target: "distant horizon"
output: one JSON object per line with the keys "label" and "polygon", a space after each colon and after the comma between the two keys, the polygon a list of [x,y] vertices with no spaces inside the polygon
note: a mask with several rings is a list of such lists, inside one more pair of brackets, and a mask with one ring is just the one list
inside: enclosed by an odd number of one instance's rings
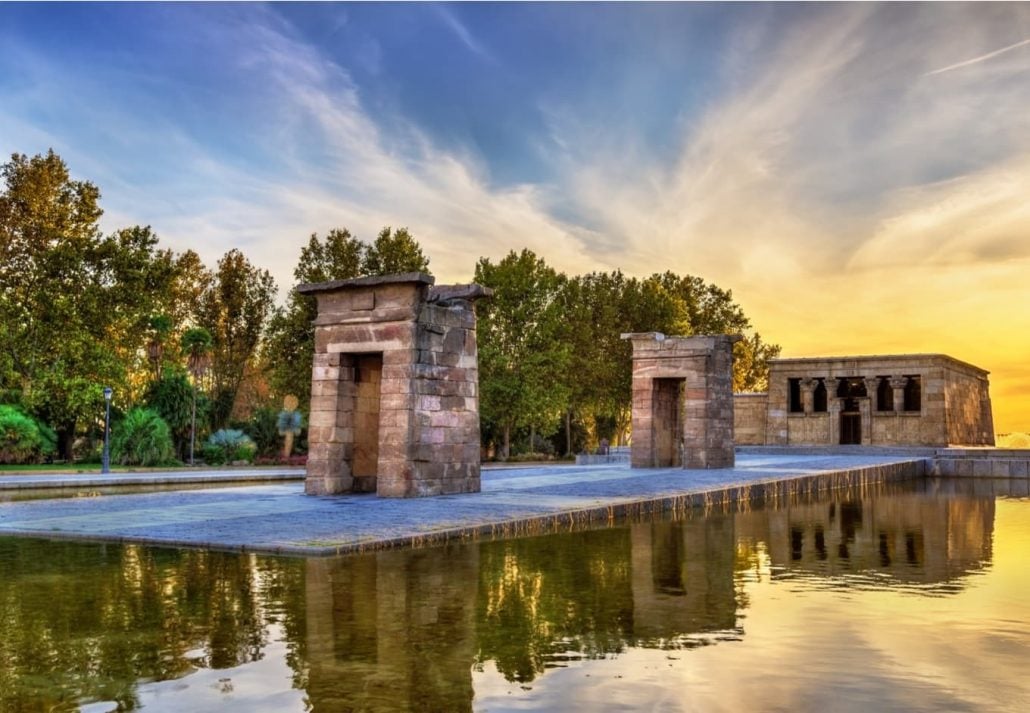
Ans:
{"label": "distant horizon", "polygon": [[104,232],[136,224],[152,226],[166,248],[197,251],[209,265],[233,247],[273,273],[284,295],[301,247],[310,235],[343,226],[367,242],[384,226],[407,227],[423,247],[440,282],[470,281],[476,260],[527,247],[567,275],[618,269],[635,278],[666,270],[698,276],[731,291],[766,341],[782,344],[784,357],[940,352],[989,371],[997,433],[1030,432],[1030,136],[1030,3],[867,4],[497,4],[3,3],[0,9],[0,152],[34,155],[54,148],[77,178],[100,187]]}

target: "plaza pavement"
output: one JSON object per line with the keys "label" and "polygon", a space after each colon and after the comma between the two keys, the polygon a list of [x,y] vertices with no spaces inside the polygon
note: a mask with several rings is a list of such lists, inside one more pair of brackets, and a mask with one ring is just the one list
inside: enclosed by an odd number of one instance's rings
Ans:
{"label": "plaza pavement", "polygon": [[[543,532],[577,524],[610,522],[619,516],[753,498],[779,497],[796,489],[811,491],[918,477],[924,473],[924,460],[916,455],[838,455],[738,454],[736,468],[723,470],[631,469],[625,465],[532,467],[483,470],[481,493],[406,499],[379,498],[373,495],[305,496],[301,482],[216,486],[203,489],[107,495],[83,492],[84,497],[0,502],[0,534],[100,541],[127,541],[163,545],[295,554],[329,554],[397,546],[414,546],[452,539]],[[296,471],[281,477],[296,478]]]}

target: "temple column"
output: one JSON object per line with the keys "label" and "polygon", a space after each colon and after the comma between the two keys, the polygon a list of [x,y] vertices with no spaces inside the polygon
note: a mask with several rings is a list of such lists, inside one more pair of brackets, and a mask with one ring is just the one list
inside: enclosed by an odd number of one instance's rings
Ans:
{"label": "temple column", "polygon": [[807,377],[801,379],[800,385],[801,389],[803,408],[805,415],[810,415],[814,409],[814,391],[818,383],[816,379]]}
{"label": "temple column", "polygon": [[902,376],[892,376],[890,379],[890,384],[892,388],[893,402],[893,408],[896,413],[901,413],[904,409],[904,390],[909,378]]}
{"label": "temple column", "polygon": [[861,445],[872,445],[872,435],[873,427],[872,420],[873,404],[875,401],[879,384],[879,378],[875,377],[864,377],[863,380],[866,388],[867,398],[859,400],[859,408],[862,422]]}

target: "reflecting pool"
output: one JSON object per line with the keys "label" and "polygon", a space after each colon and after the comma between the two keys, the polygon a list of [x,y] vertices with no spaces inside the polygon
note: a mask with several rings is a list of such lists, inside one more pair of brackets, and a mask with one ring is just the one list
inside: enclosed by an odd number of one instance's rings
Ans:
{"label": "reflecting pool", "polygon": [[710,711],[1030,710],[1030,501],[975,494],[969,482],[933,481],[906,489],[882,488],[756,509],[717,511],[541,537],[332,558],[303,559],[0,537],[0,711],[125,710],[351,711],[694,710]]}

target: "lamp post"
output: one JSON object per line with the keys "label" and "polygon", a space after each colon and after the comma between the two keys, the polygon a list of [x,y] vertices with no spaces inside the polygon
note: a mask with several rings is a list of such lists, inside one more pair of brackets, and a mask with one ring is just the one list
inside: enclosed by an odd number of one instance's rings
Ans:
{"label": "lamp post", "polygon": [[197,396],[196,377],[193,384],[192,412],[190,440],[190,449],[189,462],[190,466],[194,466],[194,452],[195,444],[196,422],[196,402]]}
{"label": "lamp post", "polygon": [[102,474],[106,474],[110,472],[110,455],[109,451],[110,429],[110,408],[113,391],[111,387],[104,387],[103,392],[106,404],[105,415],[105,426],[104,443],[102,461]]}

